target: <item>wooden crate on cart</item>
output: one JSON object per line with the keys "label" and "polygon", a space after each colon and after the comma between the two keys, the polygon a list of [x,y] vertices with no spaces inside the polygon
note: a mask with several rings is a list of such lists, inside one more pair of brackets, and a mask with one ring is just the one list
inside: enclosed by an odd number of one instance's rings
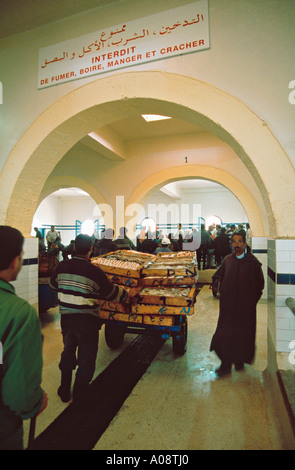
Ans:
{"label": "wooden crate on cart", "polygon": [[122,286],[129,291],[128,303],[122,304],[99,300],[98,305],[100,318],[105,321],[105,329],[106,341],[110,347],[117,347],[121,345],[126,331],[131,325],[145,329],[151,328],[160,329],[165,328],[165,334],[169,333],[173,339],[173,350],[181,354],[185,352],[187,337],[187,316],[194,314],[194,307],[198,290],[196,286],[197,272],[195,254],[190,252],[164,253],[152,255],[131,250],[118,250],[92,259],[92,263],[102,269],[112,281]]}

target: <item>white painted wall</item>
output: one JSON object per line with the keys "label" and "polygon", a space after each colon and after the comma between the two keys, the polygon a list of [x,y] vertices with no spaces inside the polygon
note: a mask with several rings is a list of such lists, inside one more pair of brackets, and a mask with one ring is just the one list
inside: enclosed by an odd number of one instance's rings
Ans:
{"label": "white painted wall", "polygon": [[[195,224],[199,221],[192,218],[193,210],[193,204],[197,205],[195,212],[205,219],[212,215],[216,215],[220,217],[223,223],[244,223],[248,221],[246,214],[238,200],[227,190],[222,188],[220,189],[179,191],[179,198],[176,200],[160,191],[151,196],[143,207],[143,212],[138,214],[137,223],[140,224],[143,218],[149,215],[149,205],[163,206],[163,209],[175,206],[175,211],[169,216],[168,223],[171,217],[178,223],[177,214],[183,215],[182,223]],[[32,235],[36,235],[33,229],[36,226],[41,227],[44,225],[74,226],[78,219],[81,223],[86,219],[97,220],[98,209],[94,200],[90,197],[85,196],[81,197],[66,197],[50,195],[40,204],[34,218],[32,226]],[[75,238],[75,231],[64,228],[61,231],[63,244],[68,244],[71,239]],[[165,209],[163,215],[163,220],[160,215],[155,222],[160,223],[165,222]],[[181,205],[184,205],[188,212],[182,209]],[[185,217],[187,212],[190,217]]]}
{"label": "white painted wall", "polygon": [[[159,61],[132,68],[128,70],[159,70],[191,76],[214,85],[238,98],[256,112],[273,131],[292,159],[295,160],[294,120],[294,107],[288,99],[290,93],[289,84],[294,78],[294,28],[295,2],[291,0],[209,0],[210,33],[211,45],[209,50]],[[3,102],[0,106],[0,169],[2,168],[11,150],[20,137],[39,115],[58,99],[74,89],[99,78],[98,76],[83,79],[41,90],[37,90],[37,69],[39,49],[81,35],[149,15],[190,2],[182,0],[151,0],[144,2],[137,0],[124,0],[119,2],[109,4],[27,32],[0,40],[0,78],[3,88]]]}
{"label": "white painted wall", "polygon": [[[42,201],[37,210],[34,217],[32,227],[32,235],[35,236],[35,233],[33,229],[36,226],[40,228],[50,225],[61,226],[75,226],[77,220],[81,222],[87,219],[95,221],[98,217],[98,213],[96,203],[91,197],[85,196],[66,197],[51,195]],[[69,244],[71,240],[75,238],[75,228],[71,229],[70,227],[65,227],[59,231],[61,231],[62,239],[62,243],[65,245]]]}

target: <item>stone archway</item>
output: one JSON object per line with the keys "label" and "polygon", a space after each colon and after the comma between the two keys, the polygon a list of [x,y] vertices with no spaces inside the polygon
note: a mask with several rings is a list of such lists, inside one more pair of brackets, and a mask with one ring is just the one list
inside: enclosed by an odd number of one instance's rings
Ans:
{"label": "stone archway", "polygon": [[[267,227],[267,218],[260,213],[255,200],[240,182],[224,171],[215,168],[198,165],[185,165],[181,167],[173,167],[155,174],[151,177],[147,178],[138,186],[125,205],[126,208],[134,204],[144,204],[152,192],[169,183],[181,179],[197,178],[207,179],[221,184],[231,191],[235,195],[242,205],[248,217],[249,222],[255,236],[265,236],[265,227]],[[123,219],[120,225],[125,225]]]}
{"label": "stone archway", "polygon": [[65,175],[67,176],[58,176],[49,178],[43,188],[38,201],[38,207],[42,201],[53,192],[63,188],[76,187],[88,193],[88,194],[96,203],[99,210],[92,215],[96,217],[101,210],[104,214],[104,221],[107,226],[113,226],[113,214],[106,201],[102,194],[98,191],[96,187],[89,183],[84,180],[85,179]]}
{"label": "stone archway", "polygon": [[[134,104],[142,105],[146,112],[165,114],[198,124],[229,144],[251,173],[259,189],[264,202],[268,224],[274,237],[295,235],[295,222],[292,209],[294,198],[294,169],[287,155],[266,124],[246,106],[237,99],[213,86],[192,78],[164,72],[151,71],[149,72],[128,72],[99,79],[76,89],[53,104],[43,114],[39,116],[14,147],[0,176],[0,197],[3,202],[0,214],[0,222],[18,226],[26,236],[30,233],[30,226],[43,186],[52,170],[67,151],[83,137],[93,130],[106,125],[118,119],[118,115],[132,113]],[[94,115],[93,110],[99,106],[99,112]]]}
{"label": "stone archway", "polygon": [[79,188],[88,193],[91,198],[99,204],[106,203],[105,199],[101,193],[91,184],[87,182],[84,179],[66,175],[64,176],[58,176],[51,178],[47,180],[45,185],[43,188],[38,201],[38,206],[42,201],[42,200],[48,196],[53,192],[64,188],[75,187]]}

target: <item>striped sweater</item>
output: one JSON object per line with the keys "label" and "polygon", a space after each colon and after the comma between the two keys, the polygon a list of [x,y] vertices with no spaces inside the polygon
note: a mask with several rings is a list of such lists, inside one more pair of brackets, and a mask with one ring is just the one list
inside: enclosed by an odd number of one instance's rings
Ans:
{"label": "striped sweater", "polygon": [[101,269],[93,265],[88,258],[76,257],[63,261],[58,264],[49,281],[49,285],[52,290],[58,293],[58,298],[59,310],[61,314],[66,314],[83,313],[97,315],[98,313],[97,299],[103,299],[115,302],[121,302],[125,300],[128,294],[123,288],[112,283]]}

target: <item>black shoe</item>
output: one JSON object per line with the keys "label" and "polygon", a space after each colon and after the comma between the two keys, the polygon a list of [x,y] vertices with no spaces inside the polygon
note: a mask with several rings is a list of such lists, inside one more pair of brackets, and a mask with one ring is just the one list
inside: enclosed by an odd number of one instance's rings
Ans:
{"label": "black shoe", "polygon": [[221,364],[221,365],[218,369],[214,370],[218,377],[223,377],[231,373],[231,367]]}
{"label": "black shoe", "polygon": [[60,386],[57,392],[61,399],[63,403],[66,403],[70,401],[71,399],[71,391],[68,389],[66,390],[61,387],[63,386]]}
{"label": "black shoe", "polygon": [[244,363],[242,362],[238,362],[240,363],[235,363],[235,369],[236,371],[240,371],[244,369]]}
{"label": "black shoe", "polygon": [[61,376],[61,384],[57,392],[61,399],[64,403],[69,402],[71,399],[71,387],[72,375],[72,371],[62,371]]}

